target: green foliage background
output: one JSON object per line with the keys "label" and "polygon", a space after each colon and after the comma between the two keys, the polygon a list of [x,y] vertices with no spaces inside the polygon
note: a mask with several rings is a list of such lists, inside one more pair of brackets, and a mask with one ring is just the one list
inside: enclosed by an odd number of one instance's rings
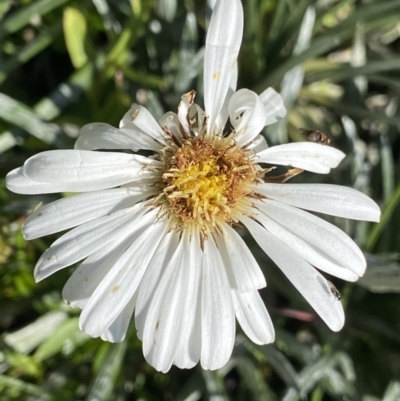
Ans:
{"label": "green foliage background", "polygon": [[0,278],[0,400],[50,401],[55,400],[281,400],[400,401],[400,283],[399,184],[400,0],[245,0],[245,33],[239,61],[239,85],[259,92],[271,85],[283,94],[289,112],[287,118],[267,129],[265,134],[270,145],[305,139],[297,132],[300,127],[321,129],[332,138],[332,146],[342,149],[348,156],[329,177],[306,173],[293,180],[299,182],[326,182],[350,186],[367,193],[381,204],[383,215],[379,224],[330,219],[356,240],[366,253],[369,269],[360,282],[348,284],[331,278],[341,292],[346,311],[346,325],[340,333],[331,333],[278,270],[249,238],[249,243],[267,277],[268,287],[261,292],[274,321],[277,333],[275,344],[261,347],[252,344],[239,331],[232,359],[225,368],[215,372],[203,371],[198,367],[185,371],[174,368],[167,374],[158,373],[146,364],[132,323],[128,339],[119,345],[89,338],[77,329],[78,312],[64,305],[60,290],[73,268],[67,268],[39,284],[34,283],[32,273],[36,260],[57,236],[25,242],[19,229],[30,210],[39,203],[57,199],[56,195],[22,197],[8,192],[4,184],[4,175],[32,155],[47,149],[72,148],[80,126],[90,122],[101,121],[116,125],[132,102],[144,104],[157,118],[170,109],[175,111],[181,95],[193,88],[197,90],[197,103],[202,104],[202,62],[205,31],[210,12],[203,0],[0,0],[0,11]]}

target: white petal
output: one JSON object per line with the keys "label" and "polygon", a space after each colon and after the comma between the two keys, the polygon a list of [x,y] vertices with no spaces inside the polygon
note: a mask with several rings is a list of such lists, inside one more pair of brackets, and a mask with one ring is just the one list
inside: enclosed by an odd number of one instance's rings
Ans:
{"label": "white petal", "polygon": [[123,237],[119,236],[113,238],[113,240],[105,245],[97,251],[92,254],[81,263],[73,273],[66,283],[63,289],[62,295],[65,301],[73,307],[83,309],[97,287],[133,240],[132,236]]}
{"label": "white petal", "polygon": [[79,323],[82,330],[93,337],[98,337],[106,330],[122,311],[126,305],[135,293],[140,283],[144,273],[158,246],[168,227],[164,222],[156,221],[156,215],[150,212],[140,219],[147,218],[149,222],[153,222],[136,240],[124,253],[105,277],[96,289],[83,310],[80,317]]}
{"label": "white petal", "polygon": [[136,151],[143,149],[147,149],[157,151],[161,149],[161,145],[148,136],[141,133],[141,132],[130,129],[119,129],[104,123],[92,123],[86,125],[81,128],[79,136],[75,144],[75,149],[86,150],[109,149],[130,149]]}
{"label": "white petal", "polygon": [[[151,164],[158,167],[159,162],[150,159],[142,156],[119,153],[86,151],[70,150],[55,150],[40,153],[32,157],[25,162],[23,169],[23,174],[28,180],[37,181],[39,185],[31,184],[31,188],[32,192],[29,192],[25,189],[22,193],[41,193],[37,191],[42,189],[41,183],[54,184],[54,190],[45,192],[58,192],[62,191],[79,192],[85,192],[105,189],[145,178],[157,177],[159,174],[149,170],[145,170],[143,166]],[[11,182],[10,190],[13,190]]]}
{"label": "white petal", "polygon": [[178,115],[175,113],[171,112],[167,112],[159,119],[160,126],[168,130],[178,142],[179,143],[183,142],[182,141],[182,135],[180,131],[179,120]]}
{"label": "white petal", "polygon": [[92,192],[77,195],[60,199],[40,207],[27,217],[24,223],[22,230],[25,239],[29,240],[61,231],[77,226],[97,218],[131,206],[157,192],[155,188],[118,188],[108,190]]}
{"label": "white petal", "polygon": [[102,340],[111,342],[113,343],[122,342],[125,338],[129,325],[135,307],[136,299],[136,293],[128,303],[119,315],[105,332],[100,336]]}
{"label": "white petal", "polygon": [[50,183],[40,182],[34,181],[28,178],[24,174],[23,167],[18,168],[13,170],[7,174],[6,179],[6,187],[11,191],[15,193],[22,194],[41,194],[61,192],[66,191],[66,183]]}
{"label": "white petal", "polygon": [[204,64],[204,94],[205,110],[208,116],[207,130],[209,134],[213,135],[214,127],[227,95],[230,85],[232,76],[236,73],[236,62],[242,39],[243,29],[243,12],[240,0],[221,0],[216,3],[207,33]]}
{"label": "white petal", "polygon": [[256,154],[268,148],[268,145],[265,138],[260,134],[261,135],[257,135],[253,141],[249,144],[247,148],[251,150]]}
{"label": "white petal", "polygon": [[329,173],[331,168],[335,168],[345,156],[345,154],[339,150],[332,147],[321,144],[306,142],[299,142],[273,146],[257,154],[259,163],[265,163],[289,166],[300,168],[309,171],[317,173],[325,174]]}
{"label": "white petal", "polygon": [[355,281],[365,272],[366,266],[366,262],[362,253],[355,243],[343,232],[336,227],[319,218],[301,210],[272,201],[268,201],[262,206],[260,201],[257,205],[266,215],[260,213],[254,218],[258,221],[272,234],[281,241],[286,243],[290,248],[314,266],[321,270],[340,278],[350,281]]}
{"label": "white petal", "polygon": [[181,100],[178,106],[178,115],[179,121],[181,125],[187,136],[190,136],[190,128],[188,118],[190,108],[192,104],[192,102],[190,102],[190,93],[191,95],[190,91],[189,94],[184,94],[181,98]]}
{"label": "white petal", "polygon": [[148,363],[157,370],[165,373],[169,370],[172,364],[180,331],[184,317],[182,316],[184,303],[186,296],[188,280],[188,266],[184,262],[184,258],[186,241],[181,240],[175,253],[168,265],[155,292],[148,312],[143,335],[143,354]]}
{"label": "white petal", "polygon": [[214,370],[223,367],[228,361],[231,355],[234,343],[235,333],[235,318],[232,298],[222,259],[211,235],[204,243],[204,253],[202,271],[202,299],[201,332],[201,365],[203,369]]}
{"label": "white petal", "polygon": [[257,262],[245,243],[238,233],[227,224],[221,224],[220,227],[222,231],[221,235],[214,236],[215,239],[226,268],[228,276],[232,276],[232,280],[231,288],[235,289],[241,292],[245,292],[259,289],[266,286],[266,280]]}
{"label": "white petal", "polygon": [[174,254],[179,243],[179,237],[176,232],[172,231],[164,237],[157,248],[156,252],[147,269],[144,275],[138,290],[138,297],[135,310],[135,322],[138,338],[143,340],[143,335],[144,327],[148,312],[154,293],[169,262]]}
{"label": "white petal", "polygon": [[245,293],[239,293],[232,290],[232,294],[236,316],[239,323],[245,333],[253,343],[260,345],[274,342],[275,334],[273,324],[264,303],[259,294],[258,291],[253,291]]}
{"label": "white petal", "polygon": [[263,105],[258,95],[255,93],[247,89],[240,89],[230,99],[228,108],[229,108],[230,121],[235,130],[235,140],[239,146],[243,146],[249,143],[258,135],[265,125],[265,121],[267,120],[267,114]]}
{"label": "white petal", "polygon": [[177,343],[173,364],[182,369],[189,369],[196,365],[199,361],[201,353],[201,269],[203,254],[200,247],[200,243],[199,232],[192,234],[190,241],[185,247],[183,258],[188,274],[186,289],[186,295],[184,303],[182,306],[182,324]]}
{"label": "white petal", "polygon": [[237,84],[238,74],[238,68],[237,63],[236,61],[235,65],[231,78],[228,91],[222,107],[214,126],[216,131],[220,131],[222,134],[222,131],[225,126],[229,116],[229,111],[228,106],[231,98],[234,93],[235,93]]}
{"label": "white petal", "polygon": [[337,300],[331,292],[330,288],[325,278],[307,262],[296,254],[289,248],[277,239],[259,224],[246,216],[242,216],[241,221],[248,229],[259,245],[264,251],[277,265],[325,322],[331,330],[338,331],[344,326],[344,312],[341,302]]}
{"label": "white petal", "polygon": [[338,185],[322,184],[278,184],[266,183],[257,186],[257,192],[269,198],[297,207],[304,209],[336,216],[358,220],[362,220],[378,222],[380,218],[380,210],[378,206],[374,201],[364,194],[354,189]]}
{"label": "white petal", "polygon": [[270,125],[276,122],[285,116],[287,112],[281,95],[272,88],[269,88],[259,95],[259,97],[264,106],[265,110],[267,114],[267,118],[265,122],[265,126]]}
{"label": "white petal", "polygon": [[131,129],[136,131],[140,134],[151,138],[161,144],[166,146],[166,139],[165,134],[158,123],[146,108],[140,105],[134,104],[130,110],[126,113],[120,123],[120,128]]}
{"label": "white petal", "polygon": [[146,209],[142,207],[137,207],[133,207],[121,210],[110,215],[101,217],[79,226],[65,234],[53,243],[42,255],[35,266],[34,275],[36,281],[40,281],[63,268],[71,265],[85,258],[99,249],[112,240],[114,235],[121,235],[127,232],[134,232],[136,227],[132,228],[132,222],[140,218]]}

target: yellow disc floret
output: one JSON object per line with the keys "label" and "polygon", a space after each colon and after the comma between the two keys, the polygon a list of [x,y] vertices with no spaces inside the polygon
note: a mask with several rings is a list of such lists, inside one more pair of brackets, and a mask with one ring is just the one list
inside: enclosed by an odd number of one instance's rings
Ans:
{"label": "yellow disc floret", "polygon": [[232,223],[236,221],[235,215],[243,204],[251,191],[248,185],[256,179],[257,173],[255,165],[251,160],[247,151],[240,149],[229,139],[206,140],[203,137],[185,141],[181,146],[170,149],[165,153],[165,168],[162,178],[163,196],[165,208],[171,216],[175,227],[182,228],[187,224],[198,224],[202,228],[215,227],[220,220]]}

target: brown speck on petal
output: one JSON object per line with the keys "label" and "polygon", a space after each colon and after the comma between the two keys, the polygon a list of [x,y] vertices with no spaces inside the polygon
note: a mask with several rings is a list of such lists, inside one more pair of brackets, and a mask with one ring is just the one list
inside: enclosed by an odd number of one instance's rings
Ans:
{"label": "brown speck on petal", "polygon": [[132,122],[135,120],[138,115],[140,110],[135,110],[131,112],[130,115]]}
{"label": "brown speck on petal", "polygon": [[116,293],[120,288],[120,285],[115,285],[111,288],[110,292],[112,293]]}

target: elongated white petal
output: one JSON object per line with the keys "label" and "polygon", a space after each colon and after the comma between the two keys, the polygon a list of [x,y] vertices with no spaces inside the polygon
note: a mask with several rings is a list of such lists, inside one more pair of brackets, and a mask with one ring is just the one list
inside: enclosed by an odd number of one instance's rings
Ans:
{"label": "elongated white petal", "polygon": [[[75,192],[86,192],[106,189],[130,182],[135,182],[145,178],[158,177],[158,173],[146,169],[143,167],[150,164],[157,166],[159,162],[141,156],[117,153],[70,150],[55,150],[40,153],[32,157],[25,162],[22,172],[26,179],[24,183],[21,177],[17,177],[17,185],[13,184],[14,174],[9,177],[10,189],[20,193],[40,193],[44,188],[46,192],[70,191]],[[33,183],[27,184],[29,180],[38,182],[38,184]],[[42,183],[51,184],[43,188]],[[18,192],[18,185],[23,188]]]}
{"label": "elongated white petal", "polygon": [[147,362],[157,370],[166,373],[171,367],[184,318],[183,313],[187,289],[189,271],[187,266],[184,262],[184,258],[186,242],[181,240],[175,253],[168,265],[154,294],[149,310],[144,328],[143,341],[143,353]]}
{"label": "elongated white petal", "polygon": [[130,110],[126,113],[120,123],[120,128],[128,129],[132,129],[136,131],[142,135],[147,136],[152,139],[163,145],[166,145],[166,139],[165,134],[158,123],[151,114],[145,107],[135,104],[134,104]]}
{"label": "elongated white petal", "polygon": [[236,62],[242,39],[243,29],[243,12],[240,0],[220,0],[216,4],[207,34],[206,41],[204,64],[204,94],[205,110],[209,118],[207,125],[207,131],[211,136],[214,130],[214,126],[225,101],[230,85],[232,76],[236,73]]}
{"label": "elongated white petal", "polygon": [[264,304],[257,290],[245,293],[239,293],[233,290],[232,291],[232,296],[237,320],[245,333],[253,343],[261,345],[271,343],[275,340],[275,333],[272,321]]}
{"label": "elongated white petal", "polygon": [[258,95],[255,93],[247,89],[240,89],[230,99],[228,108],[229,108],[230,121],[235,130],[235,140],[239,146],[243,146],[249,143],[258,135],[265,125],[268,116],[262,103]]}
{"label": "elongated white petal", "polygon": [[62,296],[67,303],[73,307],[83,309],[99,284],[128,247],[133,241],[144,229],[144,228],[137,230],[133,234],[124,236],[116,236],[108,243],[85,259],[76,269],[66,283],[62,292]]}
{"label": "elongated white petal", "polygon": [[288,278],[296,288],[309,303],[325,322],[331,330],[338,331],[344,326],[344,312],[341,302],[337,300],[331,292],[329,285],[324,277],[306,261],[277,239],[262,226],[246,216],[242,216],[241,221],[247,228],[259,245],[264,251],[277,265]]}
{"label": "elongated white petal", "polygon": [[32,239],[62,231],[82,224],[97,218],[114,212],[133,205],[138,202],[155,193],[155,188],[120,188],[81,194],[61,199],[38,208],[25,220],[22,230],[25,239]]}
{"label": "elongated white petal", "polygon": [[138,297],[135,310],[135,323],[139,339],[143,339],[143,332],[149,308],[156,289],[162,277],[166,267],[173,256],[179,243],[179,237],[176,232],[172,231],[165,236],[161,241],[152,260],[151,260],[142,280],[138,290]]}
{"label": "elongated white petal", "polygon": [[187,93],[189,94],[184,94],[181,98],[181,100],[178,106],[178,114],[179,122],[185,132],[187,136],[190,136],[190,128],[188,118],[190,108],[193,102],[192,100],[191,92]]}
{"label": "elongated white petal", "polygon": [[377,222],[380,218],[380,210],[378,206],[374,201],[364,194],[354,189],[338,185],[322,184],[278,184],[266,183],[257,186],[257,192],[269,198],[300,208],[330,215],[358,220],[372,221]]}
{"label": "elongated white petal", "polygon": [[179,119],[177,114],[172,112],[167,112],[159,119],[160,126],[169,131],[178,142],[181,143],[182,141],[182,135],[180,131],[179,123]]}
{"label": "elongated white petal", "polygon": [[238,69],[237,62],[235,62],[235,67],[234,67],[229,86],[223,105],[215,123],[214,128],[217,133],[222,131],[225,126],[229,116],[229,111],[228,107],[231,97],[235,93],[237,84],[238,76]]}
{"label": "elongated white petal", "polygon": [[231,355],[234,343],[235,331],[235,317],[232,298],[222,259],[212,237],[209,237],[204,244],[204,253],[202,271],[202,287],[201,342],[202,346],[201,353],[201,365],[203,369],[212,370],[223,367],[228,361]]}
{"label": "elongated white petal", "polygon": [[64,183],[54,183],[40,182],[34,181],[26,177],[24,173],[23,166],[13,170],[7,174],[6,179],[6,187],[11,191],[15,193],[22,194],[42,194],[62,192],[68,190],[66,189],[67,185]]}
{"label": "elongated white petal", "polygon": [[228,276],[232,276],[232,280],[231,288],[232,288],[241,292],[246,292],[256,290],[266,286],[265,278],[257,262],[245,243],[237,232],[227,224],[221,224],[220,227],[222,231],[221,235],[214,236],[226,268]]}
{"label": "elongated white petal", "polygon": [[151,212],[140,219],[148,218],[146,220],[154,222],[134,242],[124,253],[121,257],[115,264],[96,289],[83,310],[80,317],[79,323],[82,330],[93,337],[98,337],[106,330],[122,311],[126,305],[135,293],[140,283],[144,273],[157,248],[158,244],[165,233],[168,227],[164,222],[159,221],[155,222],[157,215]]}
{"label": "elongated white petal", "polygon": [[150,137],[132,129],[119,129],[104,123],[93,123],[85,125],[81,128],[79,136],[75,144],[75,149],[86,150],[111,149],[130,149],[136,151],[143,149],[147,149],[155,151],[159,151],[162,146]]}
{"label": "elongated white petal", "polygon": [[252,150],[255,154],[259,153],[264,150],[268,148],[268,145],[265,138],[260,134],[261,135],[257,135],[253,141],[249,144],[247,148]]}
{"label": "elongated white petal", "polygon": [[272,88],[269,88],[259,95],[260,100],[263,104],[265,111],[267,114],[267,118],[265,122],[265,126],[270,125],[276,122],[281,118],[285,117],[286,113],[287,112],[283,102],[282,96],[278,93]]}
{"label": "elongated white petal", "polygon": [[190,239],[183,238],[186,242],[183,258],[183,263],[187,270],[186,298],[182,307],[182,324],[177,343],[173,364],[182,369],[188,369],[193,367],[199,362],[201,351],[201,270],[203,254],[200,245],[199,232],[193,232]]}
{"label": "elongated white petal", "polygon": [[135,294],[128,303],[119,315],[105,332],[100,336],[104,341],[108,341],[113,343],[122,342],[125,338],[129,325],[135,307],[136,299],[136,292]]}
{"label": "elongated white petal", "polygon": [[355,281],[365,272],[366,262],[362,253],[353,241],[343,232],[332,225],[306,212],[287,206],[282,208],[273,201],[269,201],[261,210],[267,214],[260,213],[255,217],[268,231],[315,267],[330,274],[349,281]]}
{"label": "elongated white petal", "polygon": [[[145,208],[132,207],[121,210],[110,215],[101,217],[77,227],[65,234],[52,244],[43,254],[38,261],[35,267],[34,273],[36,281],[40,281],[59,270],[63,268],[71,265],[85,258],[105,245],[113,239],[113,235],[121,235],[122,232],[134,230],[131,226],[132,221],[138,218],[144,213]],[[120,228],[121,232],[113,232]]]}
{"label": "elongated white petal", "polygon": [[335,168],[345,156],[345,154],[339,150],[322,144],[307,142],[300,142],[298,143],[292,143],[274,146],[262,151],[263,152],[258,153],[258,162],[263,163],[291,166],[317,173],[325,174],[329,173],[331,168]]}

